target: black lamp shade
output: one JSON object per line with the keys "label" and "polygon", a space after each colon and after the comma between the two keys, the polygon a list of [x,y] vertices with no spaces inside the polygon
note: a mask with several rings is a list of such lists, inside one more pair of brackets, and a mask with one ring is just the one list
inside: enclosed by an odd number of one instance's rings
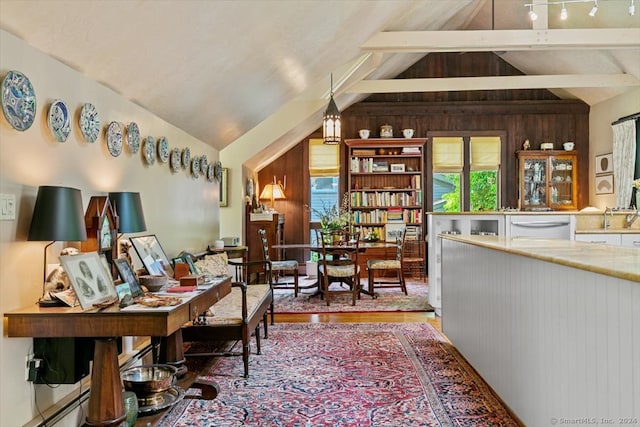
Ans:
{"label": "black lamp shade", "polygon": [[85,241],[87,238],[81,193],[80,189],[52,186],[39,186],[28,238],[29,241]]}
{"label": "black lamp shade", "polygon": [[119,233],[133,233],[146,231],[146,226],[140,196],[140,194],[136,192],[113,192],[109,194],[109,198],[119,218]]}

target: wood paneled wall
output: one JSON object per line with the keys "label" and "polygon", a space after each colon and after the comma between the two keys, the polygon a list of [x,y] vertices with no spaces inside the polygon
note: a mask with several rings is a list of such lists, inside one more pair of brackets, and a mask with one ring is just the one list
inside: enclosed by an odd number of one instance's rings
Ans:
{"label": "wood paneled wall", "polygon": [[[522,90],[374,94],[342,112],[343,138],[358,138],[358,129],[369,128],[373,139],[379,137],[380,125],[392,124],[395,137],[400,137],[402,128],[414,128],[416,138],[428,137],[433,133],[452,132],[497,131],[506,134],[504,163],[502,167],[502,206],[517,206],[517,173],[515,152],[521,148],[524,141],[529,138],[533,149],[538,149],[541,142],[554,142],[559,150],[563,141],[574,141],[578,156],[578,206],[582,209],[588,202],[589,105],[577,100],[561,100],[550,91],[538,89]],[[305,242],[308,237],[308,213],[305,207],[309,199],[308,176],[308,138],[321,137],[320,129],[258,173],[260,184],[271,181],[274,174],[278,179],[287,174],[286,202],[277,202],[277,208],[285,214],[285,239],[287,243]],[[457,77],[476,76],[521,75],[520,71],[504,61],[496,54],[484,52],[440,53],[427,55],[396,78]],[[346,183],[346,152],[343,148],[342,183]],[[430,155],[424,161],[430,165]],[[428,191],[424,200],[431,198]]]}

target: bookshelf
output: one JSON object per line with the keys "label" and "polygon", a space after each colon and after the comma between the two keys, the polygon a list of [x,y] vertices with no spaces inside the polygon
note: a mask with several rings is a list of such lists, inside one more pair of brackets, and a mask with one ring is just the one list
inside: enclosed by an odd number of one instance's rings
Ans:
{"label": "bookshelf", "polygon": [[344,142],[348,148],[348,185],[350,208],[353,214],[355,227],[361,230],[362,237],[372,231],[376,231],[381,240],[395,241],[395,235],[406,226],[407,239],[419,239],[422,234],[423,213],[424,179],[423,171],[425,138],[391,138],[389,139],[349,139]]}

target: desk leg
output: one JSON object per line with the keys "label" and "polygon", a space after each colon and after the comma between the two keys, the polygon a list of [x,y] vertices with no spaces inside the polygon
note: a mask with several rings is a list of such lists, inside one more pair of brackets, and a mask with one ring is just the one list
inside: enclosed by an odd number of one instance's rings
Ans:
{"label": "desk leg", "polygon": [[122,387],[118,362],[117,338],[96,338],[95,343],[94,358],[91,377],[92,383],[89,400],[86,421],[87,426],[120,426],[124,422],[126,415],[123,405]]}
{"label": "desk leg", "polygon": [[185,358],[184,353],[182,331],[179,329],[169,336],[161,338],[160,351],[160,359],[161,363],[165,363],[176,367],[178,370],[176,375],[179,378],[183,377],[187,372],[187,368],[185,365]]}

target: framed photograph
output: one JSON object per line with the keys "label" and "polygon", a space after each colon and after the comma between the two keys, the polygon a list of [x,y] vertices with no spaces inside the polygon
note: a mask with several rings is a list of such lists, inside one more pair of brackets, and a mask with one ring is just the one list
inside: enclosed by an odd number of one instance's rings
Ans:
{"label": "framed photograph", "polygon": [[108,271],[105,267],[97,252],[90,252],[73,255],[60,256],[60,260],[83,310],[93,307],[96,304],[100,304],[117,298],[117,293],[112,279]]}
{"label": "framed photograph", "polygon": [[612,194],[614,191],[614,174],[609,174],[605,175],[595,176],[595,192],[597,195],[604,194]]}
{"label": "framed photograph", "polygon": [[143,294],[142,288],[141,288],[133,270],[131,266],[126,258],[116,258],[114,262],[119,275],[123,283],[127,283],[129,285],[131,296],[135,298]]}
{"label": "framed photograph", "polygon": [[228,207],[228,190],[227,186],[228,174],[228,168],[222,168],[222,173],[221,178],[219,183],[220,205],[222,207]]}
{"label": "framed photograph", "polygon": [[189,267],[190,273],[194,274],[198,274],[198,270],[195,265],[192,255],[188,253],[185,253],[182,257],[183,262],[187,263]]}
{"label": "framed photograph", "polygon": [[390,167],[390,171],[393,172],[405,172],[405,164],[391,164]]}
{"label": "framed photograph", "polygon": [[613,174],[613,165],[612,152],[607,154],[599,155],[595,156],[596,161],[595,164],[595,171],[596,175],[607,174]]}
{"label": "framed photograph", "polygon": [[396,238],[401,236],[407,225],[403,223],[387,223],[385,226],[385,242],[391,242],[396,243]]}
{"label": "framed photograph", "polygon": [[145,268],[150,275],[166,275],[173,278],[173,269],[166,254],[162,248],[158,240],[155,235],[148,235],[146,236],[142,236],[132,237],[129,239],[132,245]]}

